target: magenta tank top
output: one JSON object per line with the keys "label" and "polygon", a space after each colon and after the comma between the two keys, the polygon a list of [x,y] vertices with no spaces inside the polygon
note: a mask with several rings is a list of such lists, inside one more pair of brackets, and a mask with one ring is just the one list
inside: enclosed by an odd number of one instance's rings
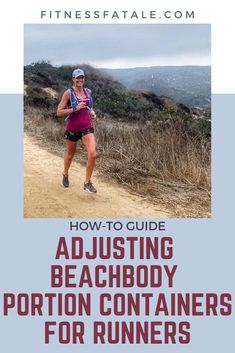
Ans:
{"label": "magenta tank top", "polygon": [[[72,132],[80,132],[86,129],[91,128],[93,127],[92,120],[90,114],[90,112],[88,108],[82,108],[77,112],[71,113],[68,118],[66,126],[66,130]],[[84,99],[85,102],[87,107],[89,107],[90,101],[86,91],[84,90],[85,96],[86,94],[86,99]],[[80,99],[79,102],[81,101]]]}

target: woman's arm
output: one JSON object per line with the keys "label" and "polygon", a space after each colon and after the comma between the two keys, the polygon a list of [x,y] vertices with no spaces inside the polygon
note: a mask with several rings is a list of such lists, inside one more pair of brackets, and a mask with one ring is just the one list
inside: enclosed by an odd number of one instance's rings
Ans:
{"label": "woman's arm", "polygon": [[66,116],[74,112],[73,108],[67,108],[67,105],[70,98],[69,97],[69,92],[70,91],[66,90],[63,95],[57,109],[57,115],[58,117],[62,117]]}

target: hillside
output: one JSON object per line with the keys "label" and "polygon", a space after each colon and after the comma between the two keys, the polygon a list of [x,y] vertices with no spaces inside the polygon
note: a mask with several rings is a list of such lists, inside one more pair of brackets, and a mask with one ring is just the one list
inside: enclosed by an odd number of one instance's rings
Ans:
{"label": "hillside", "polygon": [[[94,97],[96,111],[100,117],[110,118],[115,120],[132,122],[136,121],[143,122],[150,121],[155,124],[168,125],[170,121],[177,121],[185,126],[190,131],[194,133],[205,133],[210,134],[210,115],[209,111],[202,109],[190,108],[183,104],[179,103],[168,97],[162,96],[158,96],[152,92],[144,90],[142,91],[130,90],[120,83],[114,80],[108,75],[103,73],[99,70],[87,65],[79,65],[86,71],[86,86],[90,88]],[[25,98],[25,106],[39,107],[46,117],[55,117],[55,111],[62,93],[71,83],[71,73],[74,68],[69,66],[54,67],[47,63],[41,63],[25,66],[24,70]],[[52,89],[55,93],[52,95],[48,89]]]}
{"label": "hillside", "polygon": [[210,110],[211,102],[211,70],[210,66],[157,66],[153,67],[142,67],[126,69],[102,69],[102,72],[108,73],[114,79],[120,82],[130,89],[145,90],[151,91],[157,95],[170,97],[176,101],[184,104],[190,107],[198,106],[199,107]]}

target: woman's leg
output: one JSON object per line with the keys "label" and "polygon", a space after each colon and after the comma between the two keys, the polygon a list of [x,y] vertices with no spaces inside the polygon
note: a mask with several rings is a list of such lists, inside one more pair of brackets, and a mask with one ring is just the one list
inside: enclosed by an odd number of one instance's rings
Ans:
{"label": "woman's leg", "polygon": [[68,176],[68,171],[69,169],[73,158],[76,150],[77,142],[69,141],[71,140],[66,140],[66,152],[64,158],[64,168],[63,175]]}
{"label": "woman's leg", "polygon": [[96,144],[95,137],[93,133],[88,133],[90,134],[87,134],[82,137],[82,141],[86,149],[88,156],[86,168],[86,174],[85,183],[89,182],[91,179],[92,174],[94,169],[96,158]]}

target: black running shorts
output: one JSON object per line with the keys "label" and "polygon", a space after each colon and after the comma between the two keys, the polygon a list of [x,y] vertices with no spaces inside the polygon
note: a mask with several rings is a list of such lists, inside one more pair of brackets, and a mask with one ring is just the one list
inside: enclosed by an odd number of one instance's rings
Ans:
{"label": "black running shorts", "polygon": [[67,130],[65,131],[64,138],[73,142],[77,142],[78,140],[82,139],[82,137],[90,133],[94,133],[94,128],[88,128],[79,132],[71,132]]}

